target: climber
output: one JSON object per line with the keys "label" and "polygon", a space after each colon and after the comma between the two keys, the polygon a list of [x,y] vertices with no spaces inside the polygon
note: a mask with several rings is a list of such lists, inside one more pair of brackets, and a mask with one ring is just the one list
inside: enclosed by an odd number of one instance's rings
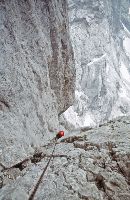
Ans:
{"label": "climber", "polygon": [[57,140],[62,137],[64,136],[64,131],[59,131],[56,136],[56,140]]}
{"label": "climber", "polygon": [[59,131],[56,136],[55,139],[54,147],[51,155],[43,171],[36,184],[34,187],[34,188],[28,199],[29,200],[33,200],[36,193],[42,180],[45,173],[48,167],[52,157],[53,157],[53,153],[55,152],[55,148],[57,143],[56,142],[58,139],[64,136],[64,131]]}

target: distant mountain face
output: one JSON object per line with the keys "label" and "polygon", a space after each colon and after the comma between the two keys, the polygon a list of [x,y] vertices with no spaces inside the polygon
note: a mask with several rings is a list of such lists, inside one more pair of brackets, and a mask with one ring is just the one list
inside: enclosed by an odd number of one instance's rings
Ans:
{"label": "distant mountain face", "polygon": [[77,69],[76,80],[76,89],[75,93],[76,97],[74,105],[69,108],[64,114],[65,118],[76,127],[80,126],[93,125],[106,121],[117,116],[126,115],[130,113],[130,1],[126,0],[104,0],[69,0],[69,9],[70,31],[74,52],[76,71]]}

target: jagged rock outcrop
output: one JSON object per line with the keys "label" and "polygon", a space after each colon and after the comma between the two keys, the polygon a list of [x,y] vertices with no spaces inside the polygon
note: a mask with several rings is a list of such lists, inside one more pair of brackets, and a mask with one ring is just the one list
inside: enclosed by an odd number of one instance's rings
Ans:
{"label": "jagged rock outcrop", "polygon": [[[80,135],[68,137],[63,139],[57,143],[55,152],[53,156],[53,159],[50,164],[35,196],[35,199],[42,200],[42,199],[49,200],[62,200],[64,199],[73,200],[129,200],[130,198],[130,139],[129,135],[130,125],[130,117],[123,117],[102,125],[98,128],[93,129],[80,134]],[[34,188],[38,179],[42,172],[52,152],[54,144],[48,145],[45,147],[41,147],[33,157],[23,162],[21,166],[20,164],[9,169],[5,169],[1,174],[1,188],[0,199],[3,200],[8,199],[12,200],[16,199],[23,200],[27,200],[29,195]]]}
{"label": "jagged rock outcrop", "polygon": [[73,46],[76,66],[76,97],[74,105],[67,110],[64,115],[68,122],[76,127],[92,125],[98,124],[120,115],[128,115],[130,112],[130,71],[130,17],[129,10],[130,4],[128,0],[119,1],[117,0],[112,1],[108,0],[103,1],[101,0],[69,0],[70,33]]}
{"label": "jagged rock outcrop", "polygon": [[63,0],[62,1],[54,0],[35,1],[33,0],[10,0],[6,1],[0,1],[0,162],[6,165],[10,165],[14,164],[33,152],[35,147],[44,144],[51,138],[55,136],[55,131],[59,130],[59,126],[58,115],[69,107],[73,103],[74,97],[75,74],[74,65],[73,54],[68,31],[68,21],[67,2]]}

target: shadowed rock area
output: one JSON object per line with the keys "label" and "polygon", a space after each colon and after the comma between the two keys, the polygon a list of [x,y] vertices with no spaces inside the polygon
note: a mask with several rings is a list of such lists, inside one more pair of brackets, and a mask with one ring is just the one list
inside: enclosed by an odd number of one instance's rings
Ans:
{"label": "shadowed rock area", "polygon": [[54,0],[44,1],[39,0],[37,1],[30,0],[24,1],[13,0],[9,1],[0,1],[0,161],[8,165],[13,165],[28,155],[34,153],[34,147],[44,144],[49,140],[55,136],[55,131],[59,130],[58,114],[65,111],[73,102],[74,98],[75,74],[73,54],[68,32],[68,21],[67,2]]}

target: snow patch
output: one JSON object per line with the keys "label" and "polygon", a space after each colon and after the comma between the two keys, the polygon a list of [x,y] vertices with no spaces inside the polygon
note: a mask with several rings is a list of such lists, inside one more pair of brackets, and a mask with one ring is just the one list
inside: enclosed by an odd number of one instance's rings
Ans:
{"label": "snow patch", "polygon": [[130,101],[130,97],[129,99],[128,94],[126,90],[124,90],[126,89],[122,87],[120,90],[119,95],[119,97],[124,99],[128,101]]}
{"label": "snow patch", "polygon": [[75,126],[75,128],[88,126],[92,126],[96,125],[91,116],[91,113],[86,113],[85,116],[80,116],[82,117],[78,116],[78,114],[74,111],[74,107],[72,106],[68,108],[68,110],[64,113],[64,117],[68,120],[67,121]]}
{"label": "snow patch", "polygon": [[123,41],[123,46],[128,57],[130,57],[130,38],[126,37]]}
{"label": "snow patch", "polygon": [[121,62],[120,71],[121,74],[123,79],[128,83],[130,83],[130,75],[128,70],[124,64],[125,63]]}
{"label": "snow patch", "polygon": [[86,113],[85,117],[84,118],[83,126],[93,126],[97,124],[95,122],[94,124],[93,118],[92,120],[91,114]]}
{"label": "snow patch", "polygon": [[120,71],[122,82],[121,87],[118,94],[119,95],[119,99],[122,100],[124,99],[125,101],[130,102],[130,94],[129,96],[130,92],[130,74],[127,68],[123,62],[122,61],[120,67]]}
{"label": "snow patch", "polygon": [[130,32],[123,23],[122,23],[124,30],[128,36],[130,36]]}
{"label": "snow patch", "polygon": [[102,59],[106,57],[106,54],[104,54],[104,55],[98,58],[94,58],[92,62],[91,60],[91,62],[87,64],[89,66],[95,63],[96,62],[98,62],[102,60]]}
{"label": "snow patch", "polygon": [[83,91],[80,91],[76,90],[75,93],[76,100],[78,97],[78,99],[82,96],[80,95],[85,95]]}

